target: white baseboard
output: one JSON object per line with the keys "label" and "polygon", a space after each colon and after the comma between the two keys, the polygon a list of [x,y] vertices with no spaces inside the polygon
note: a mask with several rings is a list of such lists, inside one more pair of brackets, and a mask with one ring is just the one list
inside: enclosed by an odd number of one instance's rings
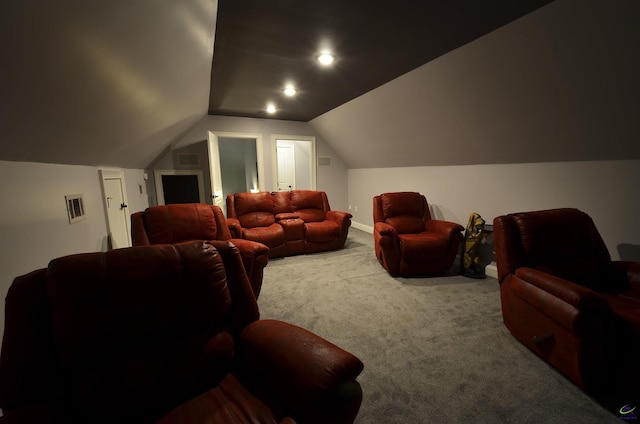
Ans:
{"label": "white baseboard", "polygon": [[352,221],[351,225],[355,228],[366,232],[372,234],[373,234],[373,227],[371,226],[366,225],[353,221]]}
{"label": "white baseboard", "polygon": [[[494,261],[485,267],[485,274],[490,277],[498,278],[497,266]],[[352,221],[351,225],[355,228],[364,231],[368,233],[373,234],[373,227],[358,222]],[[454,263],[458,264],[460,259],[458,254]]]}
{"label": "white baseboard", "polygon": [[498,276],[497,267],[495,263],[496,262],[493,262],[491,263],[485,267],[485,274],[490,277],[496,278],[497,280]]}

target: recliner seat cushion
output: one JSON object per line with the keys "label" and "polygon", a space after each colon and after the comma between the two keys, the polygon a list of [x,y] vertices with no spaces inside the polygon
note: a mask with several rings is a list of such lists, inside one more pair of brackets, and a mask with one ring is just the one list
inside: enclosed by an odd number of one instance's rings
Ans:
{"label": "recliner seat cushion", "polygon": [[316,243],[325,243],[333,241],[338,237],[340,229],[337,223],[330,221],[326,221],[322,222],[312,222],[305,224],[305,238],[307,242]]}
{"label": "recliner seat cushion", "polygon": [[428,258],[430,259],[443,257],[448,251],[448,238],[444,235],[436,233],[423,233],[419,234],[403,234],[399,235],[403,261],[408,262],[417,262],[424,261]]}
{"label": "recliner seat cushion", "polygon": [[225,424],[252,423],[265,423],[274,424],[292,422],[280,419],[270,407],[245,388],[233,373],[229,373],[220,385],[205,392],[180,406],[161,419],[157,424],[190,423],[201,422],[204,416],[208,423]]}
{"label": "recliner seat cushion", "polygon": [[259,242],[271,248],[273,248],[282,245],[286,240],[285,232],[282,226],[276,223],[273,223],[267,226],[263,226],[252,228],[251,227],[243,228],[243,238]]}
{"label": "recliner seat cushion", "polygon": [[326,216],[322,193],[317,191],[303,190],[296,190],[291,192],[290,193],[291,208],[305,223],[316,222],[320,222],[325,220]]}

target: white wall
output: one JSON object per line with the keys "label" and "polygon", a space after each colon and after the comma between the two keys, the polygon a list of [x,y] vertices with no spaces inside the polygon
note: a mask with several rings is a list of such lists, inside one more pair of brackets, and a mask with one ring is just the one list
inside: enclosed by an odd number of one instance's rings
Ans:
{"label": "white wall", "polygon": [[188,134],[174,146],[178,148],[207,138],[208,131],[221,132],[253,133],[262,135],[266,179],[264,186],[267,191],[276,191],[275,178],[274,158],[276,150],[275,144],[271,142],[271,134],[294,136],[305,136],[316,137],[316,156],[330,157],[331,162],[330,166],[317,167],[316,184],[317,190],[326,191],[332,209],[346,211],[348,202],[347,187],[347,167],[342,160],[323,139],[308,123],[293,121],[285,121],[273,119],[262,119],[219,116],[205,116]]}
{"label": "white wall", "polygon": [[349,170],[349,193],[355,225],[370,230],[373,224],[372,199],[374,195],[395,191],[418,191],[426,196],[435,218],[449,220],[466,226],[469,215],[473,212],[479,213],[488,223],[492,223],[494,217],[507,213],[563,207],[574,207],[582,210],[592,217],[614,259],[640,260],[640,225],[636,222],[640,216],[640,192],[637,185],[640,180],[640,160],[624,161],[570,162],[521,164],[359,169]]}
{"label": "white wall", "polygon": [[[15,277],[46,266],[50,260],[65,255],[84,252],[105,251],[107,247],[107,226],[99,172],[99,168],[83,166],[0,161],[0,230],[1,243],[0,266],[0,297],[3,301],[8,288]],[[144,209],[148,206],[142,170],[124,170],[129,213]],[[69,225],[64,195],[82,193],[87,217],[83,220]],[[4,330],[4,301],[0,310],[0,335]]]}

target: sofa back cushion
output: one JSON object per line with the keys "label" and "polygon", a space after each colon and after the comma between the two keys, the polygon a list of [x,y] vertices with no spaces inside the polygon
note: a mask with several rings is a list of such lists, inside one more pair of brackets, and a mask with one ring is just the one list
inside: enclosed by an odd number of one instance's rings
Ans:
{"label": "sofa back cushion", "polygon": [[290,191],[278,191],[276,192],[272,192],[271,195],[274,207],[274,214],[292,213],[292,209],[290,199]]}
{"label": "sofa back cushion", "polygon": [[384,221],[396,229],[399,234],[422,233],[425,229],[425,214],[426,202],[421,194],[413,192],[398,192],[394,193],[386,193],[381,195],[381,200],[382,214]]}
{"label": "sofa back cushion", "polygon": [[235,207],[235,214],[242,227],[246,228],[263,227],[267,227],[275,223],[275,216],[274,205],[270,192],[264,192],[254,193],[246,192],[244,193],[236,193],[234,201]]}
{"label": "sofa back cushion", "polygon": [[304,222],[320,222],[326,220],[326,212],[330,210],[325,192],[309,190],[294,190],[290,192],[290,202],[292,211],[296,213]]}
{"label": "sofa back cushion", "polygon": [[150,244],[174,243],[189,240],[228,240],[230,235],[225,235],[226,227],[218,228],[218,223],[215,215],[216,207],[205,204],[171,204],[147,208],[145,212],[146,231]]}
{"label": "sofa back cushion", "polygon": [[51,309],[53,338],[59,357],[70,378],[72,401],[87,411],[103,407],[114,411],[135,409],[147,413],[165,402],[170,403],[176,393],[187,394],[200,385],[212,384],[227,373],[234,348],[233,339],[227,330],[231,316],[231,300],[223,263],[217,250],[204,241],[172,245],[159,245],[112,250],[108,252],[74,255],[54,260],[49,266],[46,285]]}
{"label": "sofa back cushion", "polygon": [[576,209],[568,208],[529,212],[512,215],[519,233],[527,265],[540,270],[590,288],[596,289],[609,278],[610,263],[611,259],[593,222],[587,214]]}

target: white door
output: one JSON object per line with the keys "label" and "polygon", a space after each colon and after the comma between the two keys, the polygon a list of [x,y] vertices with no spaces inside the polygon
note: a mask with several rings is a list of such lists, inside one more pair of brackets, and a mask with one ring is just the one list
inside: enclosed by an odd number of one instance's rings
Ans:
{"label": "white door", "polygon": [[[274,146],[273,155],[273,184],[280,190],[289,189],[289,184],[293,189],[304,190],[316,190],[316,156],[315,137],[301,136],[280,135],[272,134],[271,139]],[[282,158],[278,150],[282,147],[291,147],[292,153],[285,153]],[[292,177],[284,175],[289,172],[289,162],[291,163]],[[282,171],[283,175],[280,175],[281,165],[282,160],[285,162],[282,167]]]}
{"label": "white door", "polygon": [[293,145],[285,145],[281,143],[277,145],[277,176],[278,190],[285,191],[293,190],[296,188],[295,179],[295,154]]}
{"label": "white door", "polygon": [[220,161],[218,136],[212,132],[208,132],[208,148],[209,164],[212,193],[212,204],[221,207],[226,216],[226,204],[223,191]]}
{"label": "white door", "polygon": [[130,217],[128,211],[124,181],[124,177],[122,173],[117,171],[106,171],[102,170],[101,174],[108,229],[109,233],[110,248],[121,248],[131,246],[129,221]]}

